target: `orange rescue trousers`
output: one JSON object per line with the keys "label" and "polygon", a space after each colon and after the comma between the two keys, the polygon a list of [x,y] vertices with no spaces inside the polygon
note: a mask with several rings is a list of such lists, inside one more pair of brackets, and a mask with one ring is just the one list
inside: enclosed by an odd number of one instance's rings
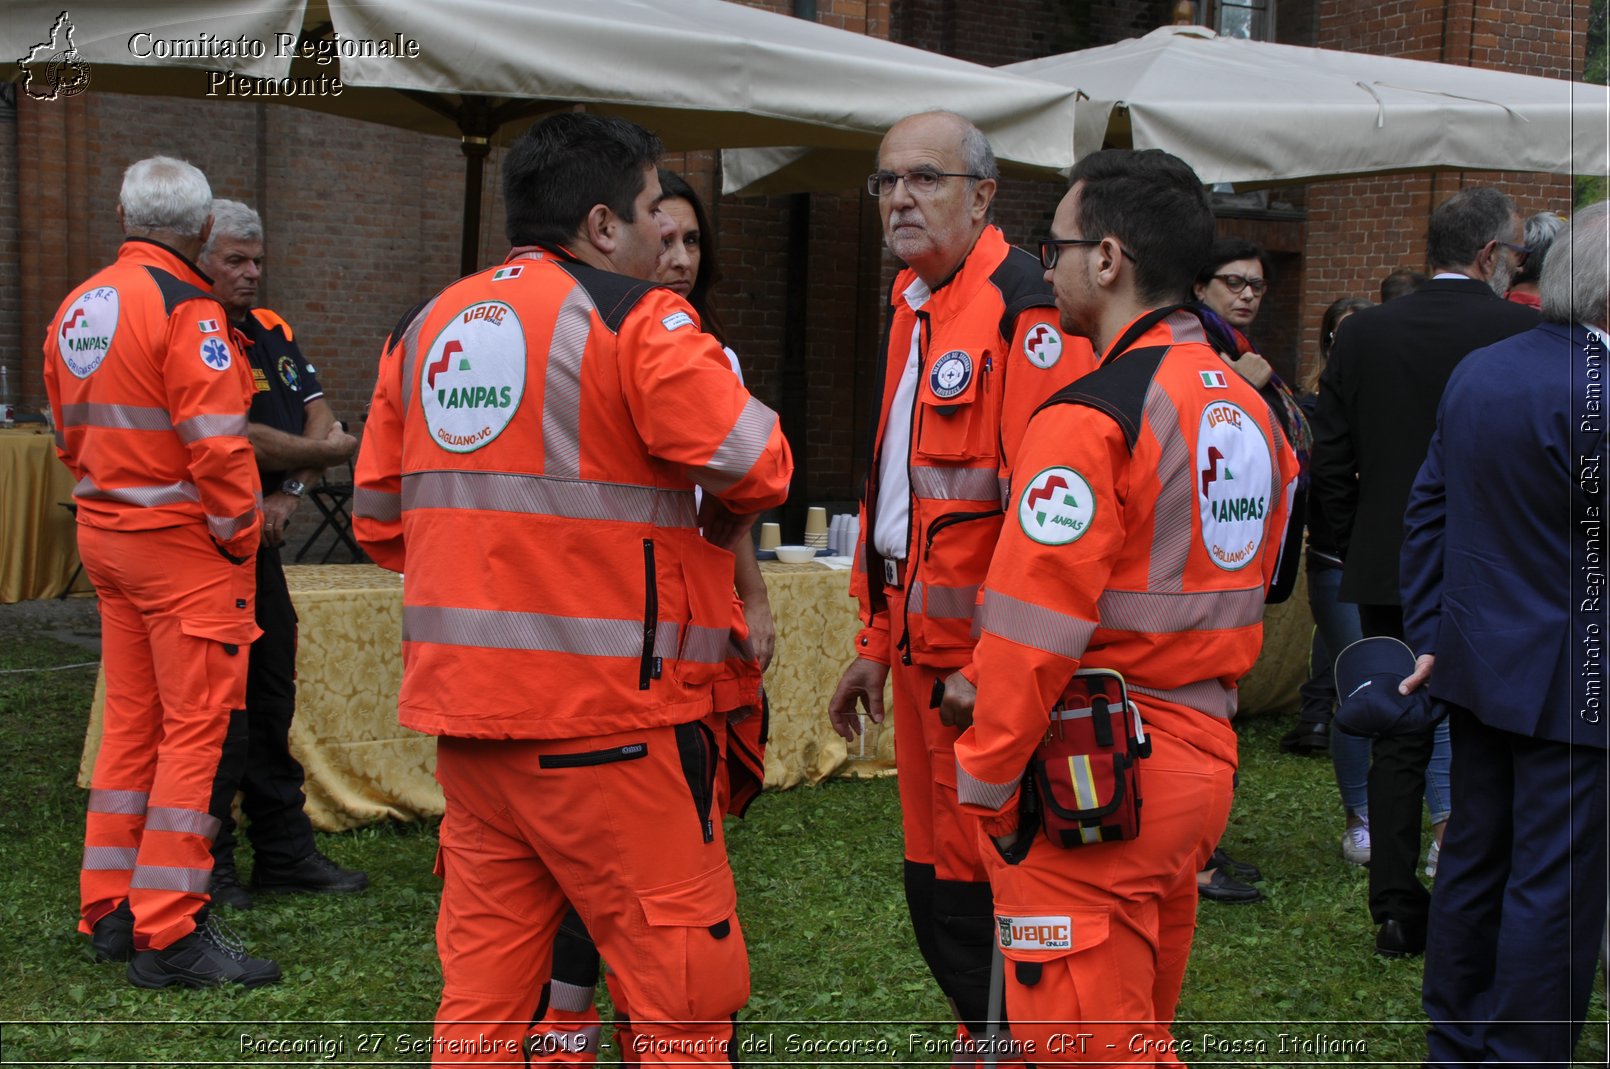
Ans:
{"label": "orange rescue trousers", "polygon": [[206,902],[212,863],[209,847],[218,825],[207,809],[231,710],[243,707],[249,645],[258,634],[254,619],[255,573],[250,563],[235,566],[221,555],[202,526],[191,525],[140,531],[114,531],[82,525],[77,529],[81,558],[98,594],[106,688],[103,737],[92,775],[81,877],[81,931],[86,932],[127,898],[135,920],[135,949],[163,949],[195,929],[194,916]]}
{"label": "orange rescue trousers", "polygon": [[549,974],[552,944],[567,901],[575,907],[613,971],[633,1018],[633,1051],[622,1053],[640,1064],[729,1064],[735,1059],[735,1015],[749,997],[748,965],[714,789],[717,748],[708,724],[698,722],[563,740],[487,740],[441,737],[436,772],[447,799],[438,868],[445,881],[436,935],[445,980],[435,1034],[434,1063],[522,1060],[520,1050]]}
{"label": "orange rescue trousers", "polygon": [[1156,728],[1149,730],[1154,752],[1141,762],[1142,824],[1138,838],[1063,849],[1051,844],[1040,830],[1021,863],[1009,864],[980,829],[979,836],[994,893],[996,918],[1005,957],[1005,1000],[1012,1038],[1021,1046],[1024,1061],[1037,1065],[1179,1064],[1170,1031],[1194,935],[1197,895],[1195,874],[1205,865],[1227,822],[1231,799],[1233,767]]}

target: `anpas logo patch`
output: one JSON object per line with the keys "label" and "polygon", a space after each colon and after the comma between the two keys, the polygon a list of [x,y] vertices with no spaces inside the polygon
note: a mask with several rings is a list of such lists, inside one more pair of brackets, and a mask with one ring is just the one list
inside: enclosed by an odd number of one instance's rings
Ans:
{"label": "anpas logo patch", "polygon": [[97,287],[80,295],[64,314],[59,331],[58,348],[62,361],[75,377],[83,380],[99,368],[109,351],[118,325],[119,307],[119,294],[114,287]]}
{"label": "anpas logo patch", "polygon": [[1024,338],[1024,352],[1031,364],[1042,369],[1049,369],[1057,363],[1063,352],[1063,337],[1057,329],[1047,324],[1037,324]]}
{"label": "anpas logo patch", "polygon": [[474,452],[496,439],[512,420],[522,400],[527,368],[523,330],[513,307],[500,301],[486,301],[462,309],[436,337],[422,362],[419,385],[422,410],[434,441],[445,450],[460,453]]}
{"label": "anpas logo patch", "polygon": [[1018,518],[1025,535],[1045,545],[1065,545],[1077,540],[1087,533],[1095,516],[1096,505],[1094,492],[1087,480],[1072,468],[1052,467],[1044,470],[1029,481],[1019,500]]}
{"label": "anpas logo patch", "polygon": [[1273,489],[1273,462],[1269,445],[1261,427],[1245,410],[1230,402],[1214,402],[1203,411],[1196,446],[1197,491],[1203,541],[1213,563],[1226,571],[1239,571],[1259,559],[1266,532],[1266,518]]}

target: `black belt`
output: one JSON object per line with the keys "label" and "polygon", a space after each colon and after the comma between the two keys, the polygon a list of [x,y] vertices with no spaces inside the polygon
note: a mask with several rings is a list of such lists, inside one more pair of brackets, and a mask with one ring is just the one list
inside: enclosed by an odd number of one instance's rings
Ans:
{"label": "black belt", "polygon": [[897,589],[905,588],[906,572],[906,561],[882,558],[884,583],[886,587]]}

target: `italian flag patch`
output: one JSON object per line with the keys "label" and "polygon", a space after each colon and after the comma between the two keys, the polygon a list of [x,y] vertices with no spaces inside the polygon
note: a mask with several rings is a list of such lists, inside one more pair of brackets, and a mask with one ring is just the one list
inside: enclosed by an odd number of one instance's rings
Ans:
{"label": "italian flag patch", "polygon": [[497,270],[492,277],[493,282],[517,278],[523,273],[523,265],[512,265],[503,267]]}
{"label": "italian flag patch", "polygon": [[1200,372],[1202,383],[1205,388],[1227,389],[1227,382],[1225,372],[1217,370],[1205,370]]}

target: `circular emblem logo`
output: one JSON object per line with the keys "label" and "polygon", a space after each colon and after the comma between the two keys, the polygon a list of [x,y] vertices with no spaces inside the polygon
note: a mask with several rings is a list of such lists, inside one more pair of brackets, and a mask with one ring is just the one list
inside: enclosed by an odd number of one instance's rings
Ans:
{"label": "circular emblem logo", "polygon": [[433,439],[441,448],[458,453],[474,452],[495,440],[512,419],[521,403],[527,370],[524,335],[514,308],[498,300],[475,304],[458,313],[436,337],[420,366],[420,396],[423,413]]}
{"label": "circular emblem logo", "polygon": [[1230,402],[1215,402],[1203,411],[1196,447],[1197,486],[1202,535],[1207,552],[1215,565],[1227,571],[1238,571],[1259,559],[1266,532],[1266,517],[1271,504],[1273,465],[1271,450],[1262,429],[1244,409]]}
{"label": "circular emblem logo", "polygon": [[1085,478],[1073,469],[1065,467],[1051,467],[1042,471],[1027,483],[1018,504],[1018,518],[1025,535],[1045,545],[1064,545],[1077,540],[1087,533],[1095,516],[1096,504],[1093,490]]}
{"label": "circular emblem logo", "polygon": [[278,371],[282,380],[288,388],[295,392],[300,392],[299,374],[294,360],[287,354],[282,354],[278,360]]}
{"label": "circular emblem logo", "polygon": [[942,399],[949,399],[957,396],[966,389],[971,380],[973,372],[973,362],[969,354],[961,350],[952,350],[941,356],[932,367],[930,374],[930,387],[933,394]]}
{"label": "circular emblem logo", "polygon": [[99,287],[82,293],[68,309],[61,320],[58,339],[58,349],[64,364],[75,377],[83,379],[98,369],[109,351],[118,324],[119,300],[117,291],[111,287]]}
{"label": "circular emblem logo", "polygon": [[1024,352],[1031,364],[1042,369],[1049,369],[1057,363],[1063,352],[1063,337],[1057,329],[1047,324],[1037,324],[1025,337]]}
{"label": "circular emblem logo", "polygon": [[230,367],[232,360],[229,347],[222,339],[215,337],[209,337],[202,341],[199,348],[199,353],[202,360],[208,367],[215,371],[221,371]]}

